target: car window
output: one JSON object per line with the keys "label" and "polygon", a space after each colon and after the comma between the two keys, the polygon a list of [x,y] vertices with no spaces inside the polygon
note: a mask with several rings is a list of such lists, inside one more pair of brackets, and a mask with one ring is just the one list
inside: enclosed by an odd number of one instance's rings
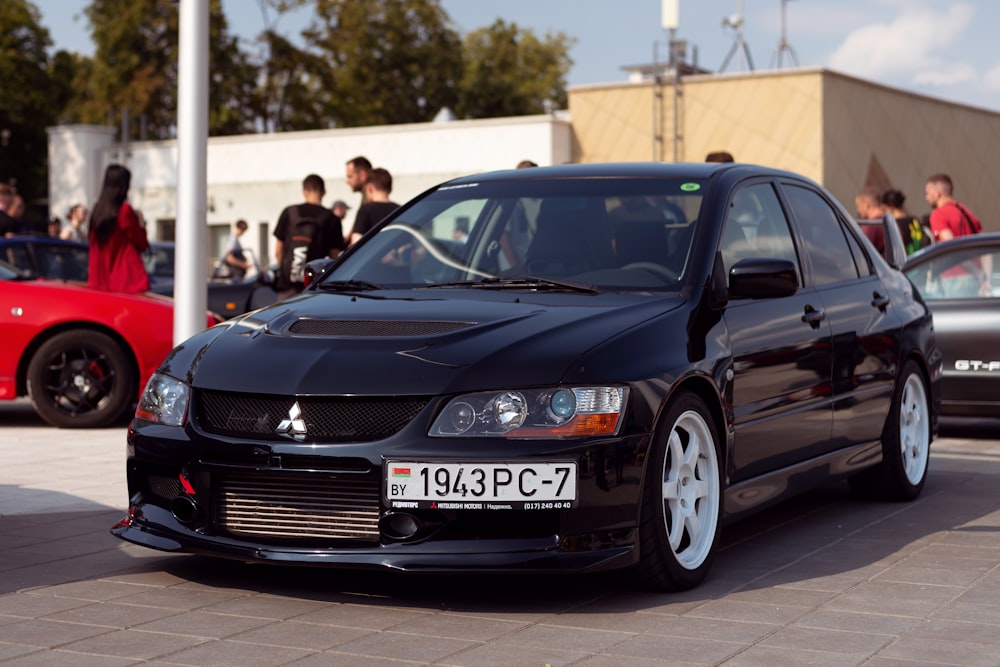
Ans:
{"label": "car window", "polygon": [[86,282],[88,270],[88,251],[86,247],[54,245],[45,247],[36,247],[40,275],[46,278]]}
{"label": "car window", "polygon": [[419,286],[499,279],[515,276],[567,281],[607,288],[675,289],[689,269],[690,254],[706,185],[692,181],[667,181],[656,179],[576,181],[500,182],[444,187],[404,209],[326,277],[330,281],[361,280],[381,286]]}
{"label": "car window", "polygon": [[16,243],[7,246],[3,250],[4,254],[2,259],[27,275],[33,277],[37,276],[31,255],[26,245]]}
{"label": "car window", "polygon": [[152,277],[172,278],[174,273],[174,246],[156,245],[158,246],[150,246],[143,254],[143,262],[148,274]]}
{"label": "car window", "polygon": [[812,280],[815,285],[829,284],[859,278],[858,270],[839,217],[827,201],[815,191],[797,185],[785,184],[783,190],[788,199],[802,238],[812,271]]}
{"label": "car window", "polygon": [[726,273],[740,260],[748,258],[773,258],[786,259],[798,265],[794,244],[785,215],[772,185],[767,182],[746,186],[735,193],[730,203],[720,249]]}
{"label": "car window", "polygon": [[927,300],[962,298],[991,298],[1000,297],[1000,252],[974,248],[937,257],[905,272]]}
{"label": "car window", "polygon": [[864,252],[858,239],[852,234],[845,232],[844,235],[848,243],[855,265],[858,275],[863,276],[872,275],[872,269],[868,257]]}

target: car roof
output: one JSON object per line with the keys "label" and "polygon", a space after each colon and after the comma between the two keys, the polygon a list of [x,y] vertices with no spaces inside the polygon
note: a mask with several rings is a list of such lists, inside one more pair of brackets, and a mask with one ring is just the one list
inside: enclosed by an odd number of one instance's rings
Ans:
{"label": "car roof", "polygon": [[454,184],[517,180],[540,180],[560,178],[686,178],[703,180],[718,177],[724,174],[738,178],[750,176],[777,176],[802,180],[802,176],[785,171],[753,164],[739,163],[638,163],[597,163],[562,165],[497,171],[461,177],[448,182]]}
{"label": "car roof", "polygon": [[904,269],[909,269],[918,266],[931,259],[954,252],[966,249],[982,247],[1000,246],[1000,232],[984,232],[976,234],[967,235],[935,243],[920,250],[909,257],[904,265]]}

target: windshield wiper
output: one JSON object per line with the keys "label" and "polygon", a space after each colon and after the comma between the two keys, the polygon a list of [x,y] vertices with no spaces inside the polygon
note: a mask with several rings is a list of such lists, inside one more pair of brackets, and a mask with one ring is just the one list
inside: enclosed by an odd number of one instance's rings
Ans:
{"label": "windshield wiper", "polygon": [[322,281],[316,285],[317,289],[336,292],[347,291],[369,291],[382,289],[381,286],[362,280],[333,280],[329,281]]}
{"label": "windshield wiper", "polygon": [[511,275],[435,284],[423,286],[424,289],[452,288],[503,289],[525,289],[543,291],[550,291],[557,290],[596,294],[600,292],[595,286],[585,284],[527,275]]}

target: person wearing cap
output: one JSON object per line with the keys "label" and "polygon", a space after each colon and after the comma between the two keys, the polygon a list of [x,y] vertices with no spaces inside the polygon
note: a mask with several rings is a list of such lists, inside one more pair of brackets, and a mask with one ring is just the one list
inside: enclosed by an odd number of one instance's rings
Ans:
{"label": "person wearing cap", "polygon": [[[342,228],[347,212],[351,207],[342,200],[337,200],[332,203],[331,209],[332,213],[340,220]],[[349,245],[349,234],[345,239],[345,245]]]}

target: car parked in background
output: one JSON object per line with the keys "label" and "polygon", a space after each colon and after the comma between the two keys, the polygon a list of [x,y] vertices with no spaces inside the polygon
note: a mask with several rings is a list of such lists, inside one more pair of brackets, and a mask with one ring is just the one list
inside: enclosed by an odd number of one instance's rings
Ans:
{"label": "car parked in background", "polygon": [[[36,277],[87,282],[89,246],[82,243],[43,236],[24,235],[0,239],[0,260],[6,261],[31,277]],[[226,279],[210,280],[207,287],[207,308],[223,317],[231,317],[276,302],[277,294],[271,282],[265,279],[271,274],[266,273],[238,281]],[[174,288],[174,263],[175,247],[173,243],[153,241],[144,255],[144,264],[150,277],[150,292],[172,297]]]}
{"label": "car parked in background", "polygon": [[905,273],[918,288],[933,312],[937,339],[943,356],[942,414],[959,416],[1000,417],[1000,233],[993,232],[960,237],[937,243],[911,256],[904,266]]}
{"label": "car parked in background", "polygon": [[[463,177],[443,184],[403,206],[314,277],[304,293],[198,334],[173,351],[147,386],[130,427],[127,464],[129,508],[113,534],[151,548],[259,561],[420,572],[580,572],[625,568],[646,588],[673,590],[693,587],[703,580],[716,554],[722,523],[834,479],[847,479],[859,493],[897,500],[917,498],[927,478],[929,446],[936,432],[940,362],[930,312],[909,280],[877,253],[848,214],[823,188],[802,176],[748,164],[651,164],[542,167]],[[457,227],[469,229],[465,242],[454,240]]]}
{"label": "car parked in background", "polygon": [[[9,400],[28,395],[38,415],[52,425],[65,428],[105,427],[121,418],[135,403],[148,378],[173,347],[173,305],[171,300],[154,295],[133,295],[91,290],[78,283],[38,279],[27,275],[5,262],[0,262],[0,329],[3,333],[3,343],[0,347],[0,400]],[[209,315],[205,325],[211,326],[220,321]]]}

